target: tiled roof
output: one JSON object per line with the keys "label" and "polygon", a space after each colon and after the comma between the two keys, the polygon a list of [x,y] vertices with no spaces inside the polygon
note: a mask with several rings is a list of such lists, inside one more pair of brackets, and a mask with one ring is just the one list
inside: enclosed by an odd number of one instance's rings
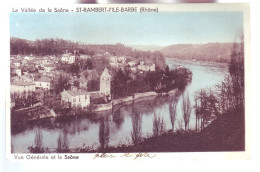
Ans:
{"label": "tiled roof", "polygon": [[45,64],[44,67],[55,67],[55,65],[53,64]]}
{"label": "tiled roof", "polygon": [[12,80],[11,85],[15,85],[22,86],[34,85],[34,83],[32,82],[26,82],[19,80],[17,81],[13,81]]}
{"label": "tiled roof", "polygon": [[65,90],[66,92],[72,96],[83,95],[88,95],[90,94],[86,91],[81,89],[79,90]]}
{"label": "tiled roof", "polygon": [[22,60],[15,59],[14,58],[13,63],[20,63],[21,61]]}
{"label": "tiled roof", "polygon": [[50,78],[46,77],[42,76],[44,77],[41,77],[41,78],[36,81],[38,82],[51,82],[52,80]]}

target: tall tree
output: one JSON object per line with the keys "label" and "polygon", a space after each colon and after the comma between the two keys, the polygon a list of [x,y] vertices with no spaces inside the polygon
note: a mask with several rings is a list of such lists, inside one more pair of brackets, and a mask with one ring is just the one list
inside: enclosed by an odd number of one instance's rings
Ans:
{"label": "tall tree", "polygon": [[189,129],[189,125],[191,112],[192,108],[191,107],[190,100],[188,92],[186,96],[183,95],[182,98],[182,108],[183,118],[184,122],[185,130]]}

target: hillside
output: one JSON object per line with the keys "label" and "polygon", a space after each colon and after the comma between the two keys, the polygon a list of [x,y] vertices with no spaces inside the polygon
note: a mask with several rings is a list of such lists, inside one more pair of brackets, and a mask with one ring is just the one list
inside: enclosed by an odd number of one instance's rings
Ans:
{"label": "hillside", "polygon": [[150,45],[129,45],[127,46],[131,47],[136,50],[149,51],[159,51],[165,47],[165,46]]}
{"label": "hillside", "polygon": [[189,60],[194,60],[192,59],[203,61],[225,62],[228,62],[230,58],[231,51],[233,46],[233,43],[209,43],[207,44],[183,44],[171,45],[164,48],[160,50],[163,54],[165,57],[174,58],[179,58]]}

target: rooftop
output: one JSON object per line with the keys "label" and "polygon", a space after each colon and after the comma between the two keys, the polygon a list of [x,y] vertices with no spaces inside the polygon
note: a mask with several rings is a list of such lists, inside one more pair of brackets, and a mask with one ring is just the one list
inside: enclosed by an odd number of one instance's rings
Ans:
{"label": "rooftop", "polygon": [[13,81],[12,80],[11,85],[15,85],[22,86],[34,85],[34,83],[32,82],[26,82],[19,80],[17,81]]}
{"label": "rooftop", "polygon": [[51,82],[53,80],[51,78],[42,76],[41,78],[36,81],[38,82]]}
{"label": "rooftop", "polygon": [[106,67],[101,75],[101,77],[106,77],[104,78],[111,77],[111,74],[110,76],[108,69]]}
{"label": "rooftop", "polygon": [[81,89],[79,90],[65,90],[65,92],[66,92],[72,96],[84,95],[88,95],[90,94],[86,91]]}

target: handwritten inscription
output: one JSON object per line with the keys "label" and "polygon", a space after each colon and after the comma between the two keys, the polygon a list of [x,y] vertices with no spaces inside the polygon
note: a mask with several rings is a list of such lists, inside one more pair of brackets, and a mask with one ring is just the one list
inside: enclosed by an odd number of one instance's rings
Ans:
{"label": "handwritten inscription", "polygon": [[157,155],[156,154],[144,153],[124,153],[124,154],[120,156],[112,155],[114,154],[102,153],[97,153],[95,154],[93,159],[100,158],[110,158],[108,159],[120,157],[123,158],[133,158],[131,159],[135,160],[139,158],[153,158]]}
{"label": "handwritten inscription", "polygon": [[113,154],[101,153],[96,153],[93,159],[100,158],[114,158],[117,156],[111,155]]}

